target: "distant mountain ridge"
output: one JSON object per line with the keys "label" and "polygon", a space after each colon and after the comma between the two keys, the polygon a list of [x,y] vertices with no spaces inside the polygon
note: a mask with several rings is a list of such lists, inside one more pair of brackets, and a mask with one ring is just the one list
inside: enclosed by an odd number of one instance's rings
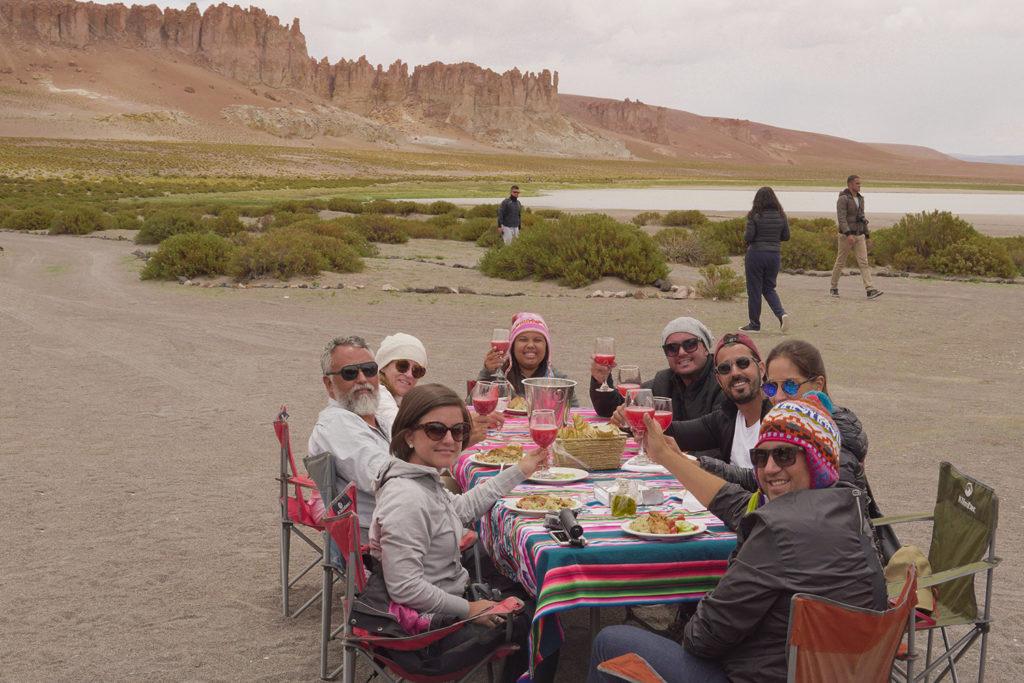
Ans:
{"label": "distant mountain ridge", "polygon": [[950,154],[950,156],[963,161],[975,163],[1001,164],[1014,165],[1024,165],[1024,155],[980,155],[958,154]]}

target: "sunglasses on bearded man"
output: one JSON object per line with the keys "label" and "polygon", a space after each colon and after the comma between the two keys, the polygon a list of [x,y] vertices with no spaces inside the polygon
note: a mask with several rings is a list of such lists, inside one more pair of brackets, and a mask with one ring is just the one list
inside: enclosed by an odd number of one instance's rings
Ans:
{"label": "sunglasses on bearded man", "polygon": [[371,361],[362,363],[347,365],[334,372],[327,372],[323,374],[326,376],[335,375],[339,376],[346,381],[355,381],[360,371],[367,378],[375,377],[378,373],[378,363]]}

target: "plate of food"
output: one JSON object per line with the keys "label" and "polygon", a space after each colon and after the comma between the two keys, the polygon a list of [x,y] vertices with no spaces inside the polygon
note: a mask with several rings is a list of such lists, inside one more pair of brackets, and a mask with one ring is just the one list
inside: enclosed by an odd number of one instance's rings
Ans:
{"label": "plate of food", "polygon": [[569,483],[584,480],[590,475],[586,470],[568,467],[551,467],[547,469],[535,472],[528,480],[538,483],[551,483],[555,484],[564,483]]}
{"label": "plate of food", "polygon": [[531,494],[525,496],[505,499],[505,505],[514,512],[529,516],[543,516],[550,512],[557,512],[564,508],[575,510],[584,506],[577,497],[552,494]]}
{"label": "plate of food", "polygon": [[529,406],[525,398],[521,396],[515,396],[509,400],[509,401],[504,412],[511,415],[523,416],[528,415],[529,410]]}
{"label": "plate of food", "polygon": [[499,467],[517,464],[523,456],[523,444],[514,443],[502,447],[494,448],[482,453],[473,453],[470,457],[470,461],[480,465],[492,467]]}
{"label": "plate of food", "polygon": [[665,513],[654,511],[624,522],[621,527],[625,532],[638,537],[651,540],[679,540],[691,537],[707,531],[704,523],[697,521],[688,520],[682,512]]}

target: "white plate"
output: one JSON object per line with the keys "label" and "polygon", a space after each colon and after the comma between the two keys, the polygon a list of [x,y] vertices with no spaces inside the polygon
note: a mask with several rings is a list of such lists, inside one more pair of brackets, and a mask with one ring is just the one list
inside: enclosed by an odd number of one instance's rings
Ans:
{"label": "white plate", "polygon": [[[557,510],[528,510],[519,508],[517,504],[519,497],[514,498],[505,498],[504,502],[507,508],[512,511],[525,516],[543,517],[550,512],[557,512]],[[572,506],[568,509],[577,510],[583,507],[582,501],[578,498],[574,496],[562,496],[573,501]]]}
{"label": "white plate", "polygon": [[636,520],[634,518],[623,523],[620,527],[627,533],[642,538],[650,540],[670,541],[688,538],[702,533],[706,531],[706,526],[703,522],[687,520],[697,528],[691,531],[672,534],[656,534],[637,531],[633,530],[630,525]]}
{"label": "white plate", "polygon": [[565,475],[570,475],[557,478],[547,478],[543,476],[546,472],[537,472],[532,476],[528,478],[529,481],[546,484],[564,484],[584,480],[590,475],[586,470],[568,467],[550,467],[547,472]]}
{"label": "white plate", "polygon": [[633,458],[627,461],[621,466],[622,471],[627,471],[645,473],[664,474],[668,474],[669,472],[665,467],[653,462],[647,465],[637,465],[632,462]]}
{"label": "white plate", "polygon": [[[477,457],[480,455],[486,455],[486,451],[485,453],[474,453],[469,456],[469,460],[472,462],[485,467],[491,467],[498,468],[502,467],[502,463],[494,463],[481,460]],[[518,461],[510,463],[504,463],[505,467],[516,465]]]}

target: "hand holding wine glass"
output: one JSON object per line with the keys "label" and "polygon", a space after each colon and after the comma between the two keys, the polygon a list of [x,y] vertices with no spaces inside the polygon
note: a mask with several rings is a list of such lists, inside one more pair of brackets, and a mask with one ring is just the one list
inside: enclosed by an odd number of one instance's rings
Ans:
{"label": "hand holding wine glass", "polygon": [[[538,409],[531,412],[529,421],[531,438],[539,447],[547,452],[548,460],[550,460],[550,452],[549,447],[553,444],[557,437],[558,433],[558,427],[555,416],[554,410],[546,409]],[[539,469],[547,469],[550,463],[547,463]]]}
{"label": "hand holding wine glass", "polygon": [[493,328],[490,345],[492,353],[488,354],[488,359],[485,363],[490,361],[495,353],[500,356],[497,366],[495,376],[497,380],[505,380],[504,368],[511,343],[509,336],[509,330],[505,328]]}
{"label": "hand holding wine glass", "polygon": [[649,389],[642,388],[629,391],[626,395],[625,415],[639,446],[638,454],[631,460],[632,464],[643,466],[652,464],[647,457],[644,446],[644,439],[646,432],[646,426],[644,420],[644,415],[649,415],[653,418],[655,413],[653,392]]}
{"label": "hand holding wine glass", "polygon": [[594,364],[592,367],[592,376],[596,379],[601,382],[601,386],[596,390],[600,392],[609,392],[614,391],[608,383],[608,378],[615,363],[615,354],[614,339],[611,337],[596,337],[593,358]]}

